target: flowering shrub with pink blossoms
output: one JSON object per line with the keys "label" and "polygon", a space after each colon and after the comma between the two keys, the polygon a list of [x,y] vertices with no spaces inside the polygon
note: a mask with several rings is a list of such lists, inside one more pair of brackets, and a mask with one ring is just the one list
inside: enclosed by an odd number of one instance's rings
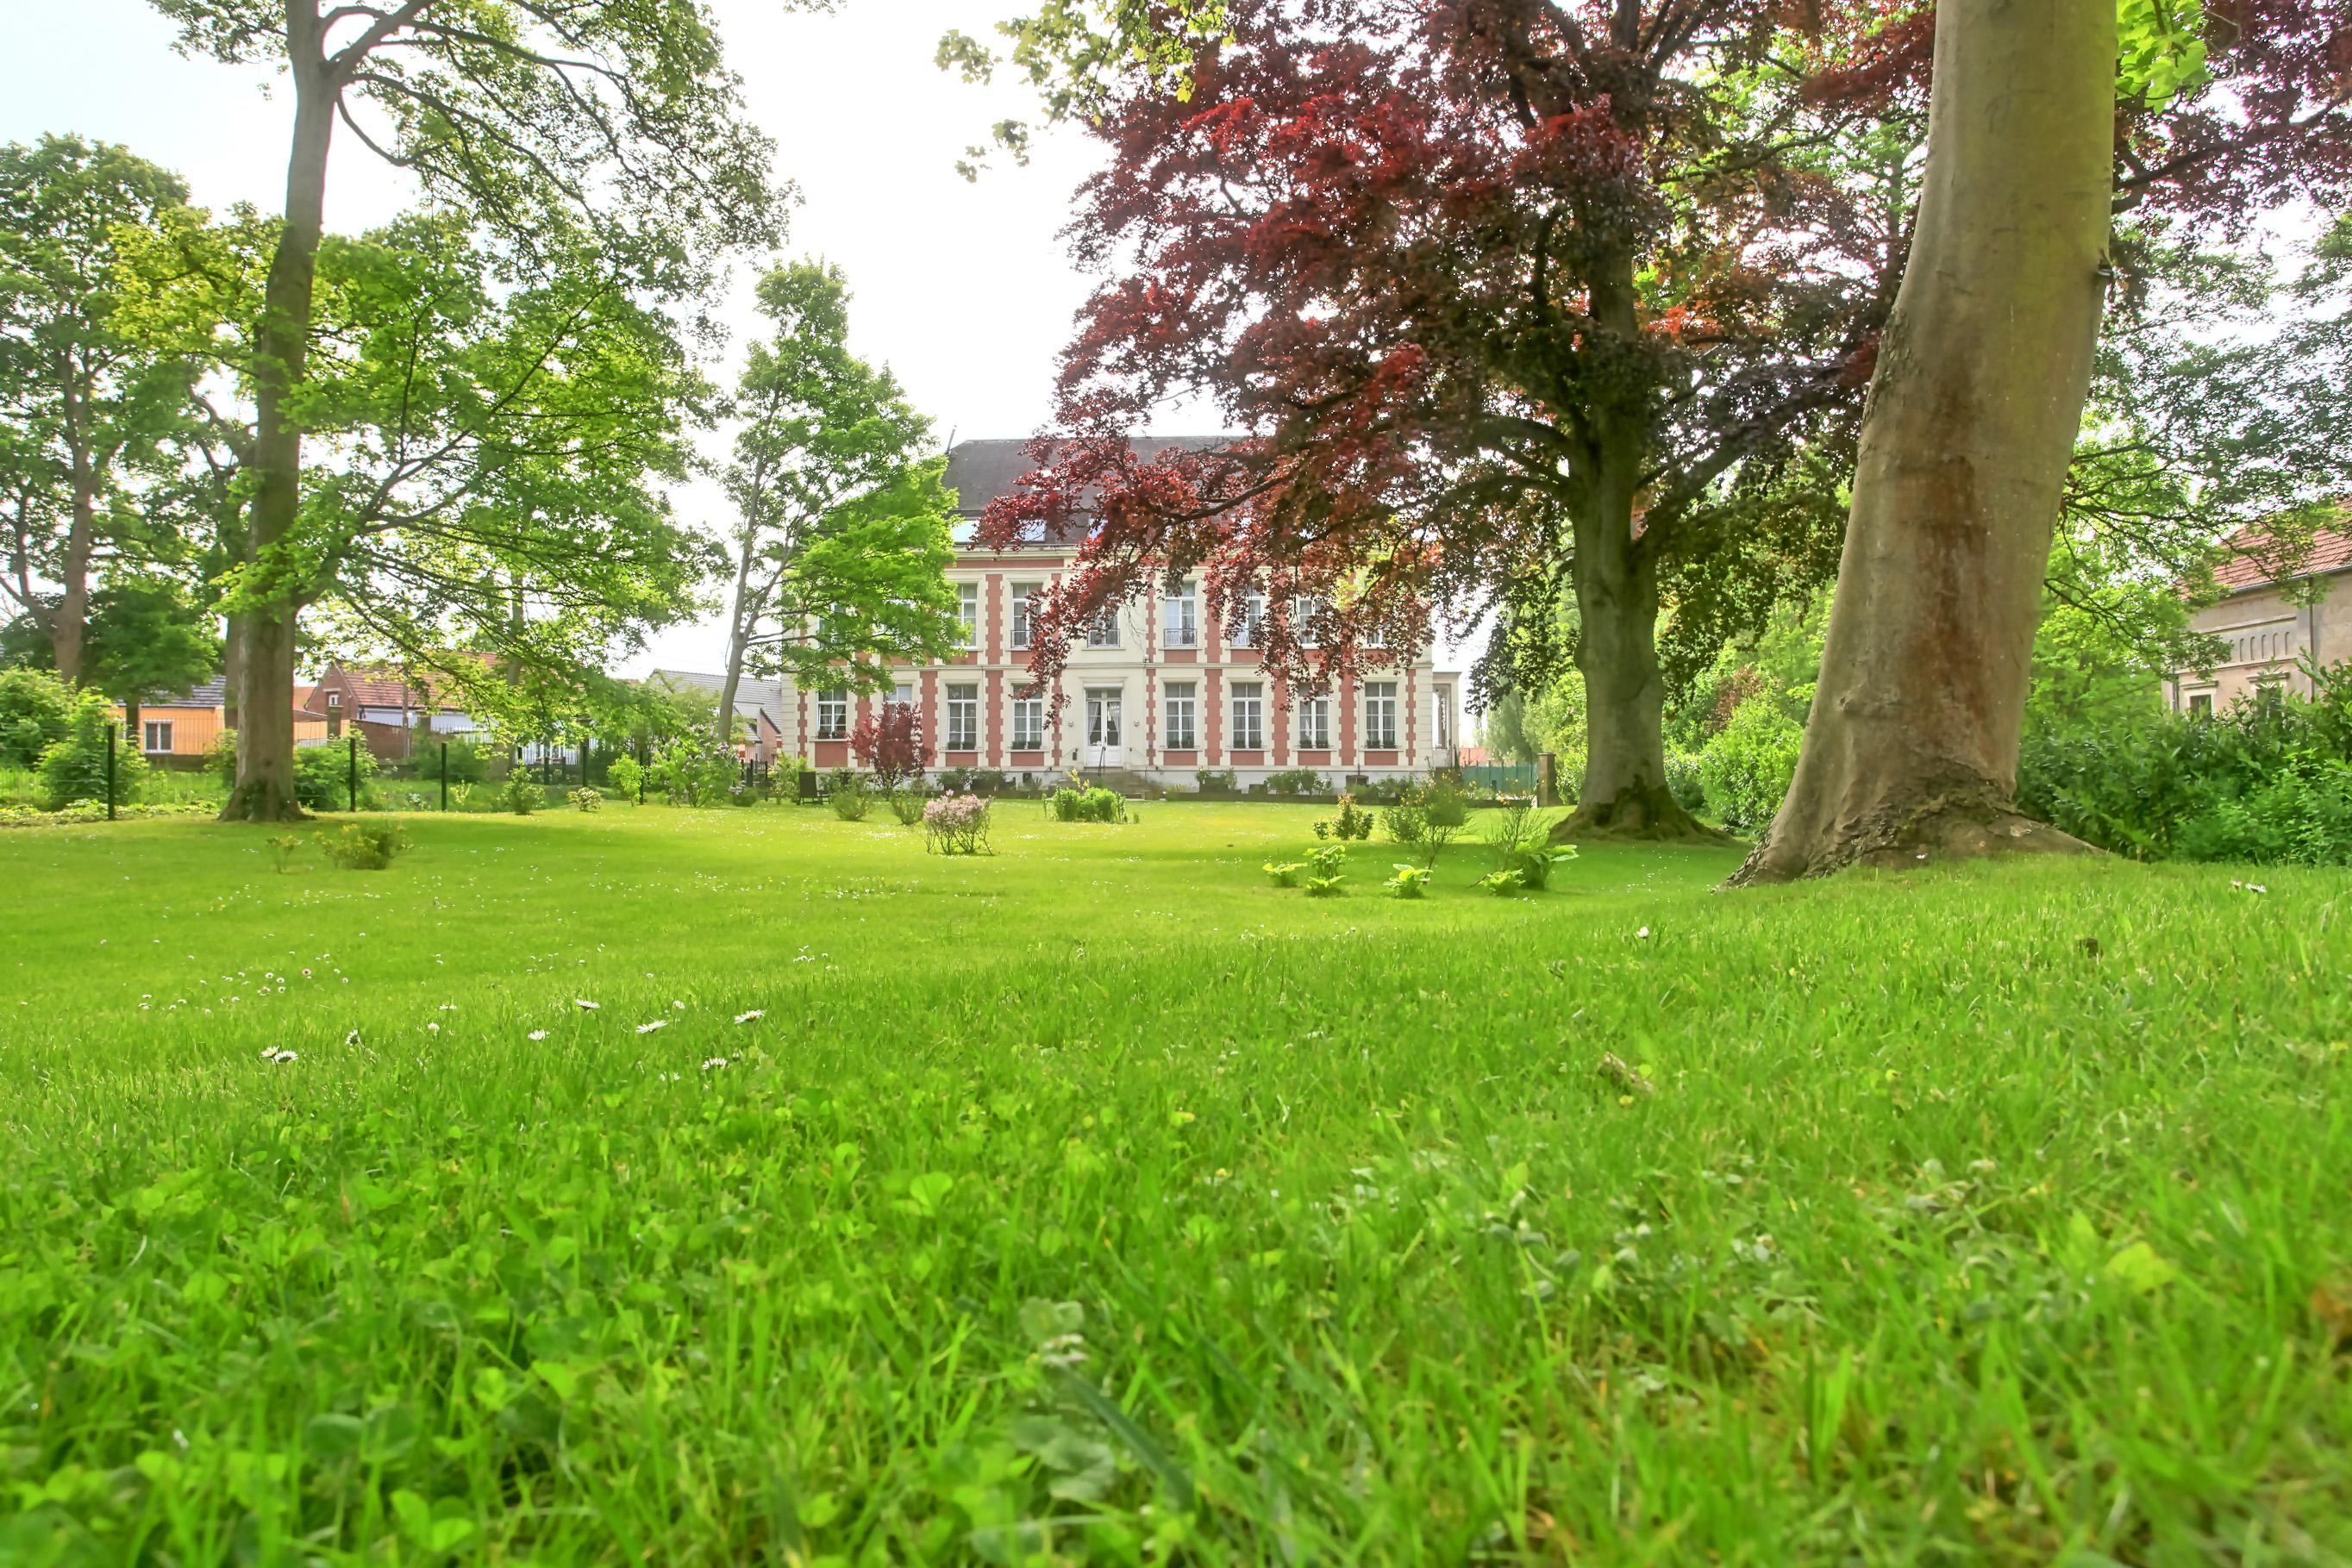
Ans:
{"label": "flowering shrub with pink blossoms", "polygon": [[961,795],[942,795],[925,803],[922,815],[928,851],[944,854],[977,854],[988,849],[991,802],[967,792]]}

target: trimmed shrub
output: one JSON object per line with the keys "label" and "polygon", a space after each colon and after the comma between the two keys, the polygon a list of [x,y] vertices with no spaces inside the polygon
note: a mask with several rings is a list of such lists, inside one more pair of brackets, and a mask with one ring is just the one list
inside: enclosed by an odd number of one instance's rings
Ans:
{"label": "trimmed shrub", "polygon": [[1728,831],[1754,835],[1769,824],[1792,780],[1804,735],[1802,727],[1769,698],[1756,698],[1741,704],[1695,759],[1706,807]]}
{"label": "trimmed shrub", "polygon": [[[298,746],[293,753],[295,794],[299,804],[310,810],[341,810],[349,809],[351,799],[350,782],[354,753],[351,741],[345,740],[313,746]],[[373,802],[373,785],[380,768],[376,758],[365,744],[359,744],[355,750],[360,805],[364,808]]]}
{"label": "trimmed shrub", "polygon": [[1058,821],[1116,823],[1126,820],[1125,800],[1115,791],[1100,786],[1082,789],[1065,788],[1056,790],[1051,799],[1054,814]]}
{"label": "trimmed shrub", "polygon": [[499,803],[502,809],[520,816],[531,815],[546,803],[544,788],[531,780],[524,771],[517,769],[509,773],[498,796]]}
{"label": "trimmed shrub", "polygon": [[942,796],[928,801],[920,810],[925,828],[927,851],[941,854],[977,854],[988,849],[991,803],[971,793],[954,796]]}
{"label": "trimmed shrub", "polygon": [[335,865],[343,870],[381,870],[388,868],[394,859],[411,846],[404,827],[396,821],[347,822],[336,834],[319,836],[322,850]]}
{"label": "trimmed shrub", "polygon": [[1275,796],[1287,798],[1323,792],[1326,786],[1323,775],[1312,768],[1297,768],[1272,773],[1265,780],[1266,790]]}
{"label": "trimmed shrub", "polygon": [[0,766],[36,768],[49,747],[65,738],[77,699],[73,689],[48,670],[0,668]]}

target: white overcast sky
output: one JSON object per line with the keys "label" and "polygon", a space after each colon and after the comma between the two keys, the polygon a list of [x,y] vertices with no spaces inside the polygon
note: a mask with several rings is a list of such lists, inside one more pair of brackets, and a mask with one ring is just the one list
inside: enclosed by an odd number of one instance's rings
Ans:
{"label": "white overcast sky", "polygon": [[[1028,102],[1010,80],[981,90],[933,68],[935,43],[950,26],[982,36],[1014,0],[847,0],[835,15],[791,14],[772,0],[712,0],[753,119],[777,144],[778,166],[802,191],[785,254],[822,256],[844,267],[853,291],[853,347],[895,370],[918,406],[934,420],[939,439],[1032,434],[1049,416],[1054,366],[1089,281],[1071,266],[1059,235],[1094,150],[1075,132],[1042,137],[1027,167],[998,166],[970,184],[953,170],[957,156],[997,119],[1027,113]],[[116,141],[182,174],[198,204],[218,209],[243,200],[272,213],[282,207],[289,99],[265,96],[268,74],[175,55],[173,27],[143,0],[0,0],[0,141],[25,141],[48,131]],[[331,228],[355,233],[393,216],[413,199],[413,187],[347,136],[336,141],[326,213]],[[709,622],[666,633],[619,673],[638,674],[653,664],[718,669],[723,635]],[[677,497],[690,521],[717,522],[718,497],[700,485]],[[746,277],[739,276],[725,316],[740,336],[751,326]]]}

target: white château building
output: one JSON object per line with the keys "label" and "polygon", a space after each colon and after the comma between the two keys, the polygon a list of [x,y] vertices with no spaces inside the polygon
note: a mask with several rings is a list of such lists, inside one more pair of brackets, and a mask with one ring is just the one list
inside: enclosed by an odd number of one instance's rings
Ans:
{"label": "white ch\u00e2teau building", "polygon": [[[1231,639],[1210,619],[1201,586],[1122,607],[1069,652],[1058,725],[1048,695],[1015,695],[1028,682],[1028,597],[1069,570],[1077,546],[1051,540],[1002,551],[982,551],[970,543],[979,516],[1030,470],[1025,439],[966,441],[950,450],[947,477],[965,518],[950,579],[960,595],[965,649],[944,664],[904,668],[894,694],[874,696],[782,687],[781,747],[824,768],[850,764],[848,735],[873,704],[895,700],[918,706],[935,768],[992,768],[1044,778],[1070,768],[1191,788],[1200,769],[1232,770],[1244,789],[1282,769],[1314,768],[1336,786],[1349,779],[1424,774],[1453,760],[1459,733],[1459,676],[1436,670],[1426,653],[1413,663],[1375,667],[1299,701],[1263,671],[1245,622]],[[1138,444],[1146,456],[1171,443],[1149,439]]]}

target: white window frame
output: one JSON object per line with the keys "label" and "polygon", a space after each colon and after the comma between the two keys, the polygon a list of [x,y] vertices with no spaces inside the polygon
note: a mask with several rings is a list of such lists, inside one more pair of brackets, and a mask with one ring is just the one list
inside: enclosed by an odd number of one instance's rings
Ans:
{"label": "white window frame", "polygon": [[1196,594],[1192,586],[1187,582],[1179,592],[1163,596],[1162,602],[1163,645],[1171,649],[1192,649],[1200,644]]}
{"label": "white window frame", "polygon": [[819,690],[816,703],[817,739],[821,741],[839,741],[847,739],[849,726],[849,699],[846,688],[838,688],[829,691]]}
{"label": "white window frame", "polygon": [[1453,725],[1452,698],[1453,687],[1441,685],[1434,688],[1435,741],[1437,749],[1442,752],[1452,751],[1452,730]]}
{"label": "white window frame", "polygon": [[978,647],[981,584],[975,582],[957,582],[958,602],[957,613],[961,628],[961,646],[968,651]]}
{"label": "white window frame", "polygon": [[979,686],[971,683],[956,683],[946,685],[945,700],[946,709],[944,750],[961,751],[978,751]]}
{"label": "white window frame", "polygon": [[1041,697],[1014,698],[1012,706],[1012,749],[1021,751],[1041,751],[1045,749],[1045,699]]}
{"label": "white window frame", "polygon": [[[173,749],[173,720],[142,719],[142,750],[149,754],[169,754]],[[156,738],[160,735],[160,744],[156,744]]]}
{"label": "white window frame", "polygon": [[1393,751],[1400,749],[1400,734],[1398,682],[1366,682],[1364,688],[1365,735],[1364,750]]}
{"label": "white window frame", "polygon": [[1112,606],[1106,609],[1089,623],[1087,634],[1087,646],[1091,649],[1117,649],[1121,647],[1118,606]]}
{"label": "white window frame", "polygon": [[1291,610],[1294,641],[1300,648],[1313,648],[1320,645],[1309,630],[1309,622],[1322,612],[1324,602],[1319,595],[1303,594],[1294,596]]}
{"label": "white window frame", "polygon": [[1297,708],[1298,724],[1297,745],[1302,750],[1330,750],[1330,714],[1331,699],[1327,693],[1300,698]]}
{"label": "white window frame", "polygon": [[1044,584],[1032,581],[1012,583],[1011,588],[1013,607],[1011,647],[1015,650],[1028,650],[1032,643],[1032,599],[1043,591]]}
{"label": "white window frame", "polygon": [[1261,682],[1238,682],[1234,685],[1232,700],[1234,737],[1229,750],[1260,751],[1264,749],[1264,687]]}
{"label": "white window frame", "polygon": [[1191,750],[1197,748],[1198,739],[1196,688],[1192,682],[1171,683],[1165,687],[1166,731],[1165,747],[1170,749]]}
{"label": "white window frame", "polygon": [[1232,646],[1238,648],[1256,648],[1262,636],[1265,612],[1265,598],[1263,592],[1250,590],[1244,598],[1242,613],[1236,624]]}

